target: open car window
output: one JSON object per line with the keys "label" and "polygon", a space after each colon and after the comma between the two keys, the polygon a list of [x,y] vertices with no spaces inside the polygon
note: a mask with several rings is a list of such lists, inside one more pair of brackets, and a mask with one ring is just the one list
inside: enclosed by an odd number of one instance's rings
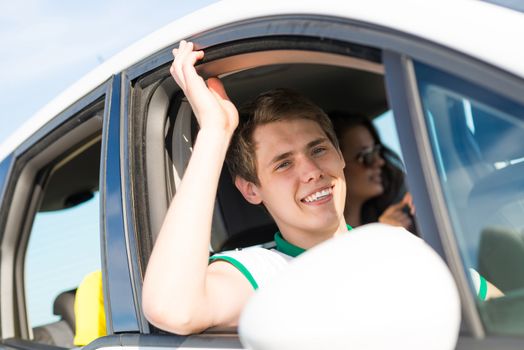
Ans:
{"label": "open car window", "polygon": [[[306,42],[307,49],[286,49],[287,42],[283,42],[282,49],[263,50],[264,46],[255,42],[252,46],[260,45],[261,51],[235,53],[236,47],[209,48],[206,54],[214,59],[197,65],[197,69],[204,77],[217,76],[221,79],[229,96],[238,108],[262,92],[275,88],[290,88],[306,96],[328,113],[336,111],[365,115],[371,119],[382,119],[383,141],[395,151],[399,151],[397,134],[388,127],[394,123],[394,117],[390,111],[385,90],[384,71],[379,50],[371,48],[355,50],[359,57],[346,56],[340,53],[342,44],[336,44],[332,54],[323,44],[322,50],[314,51],[314,43]],[[132,111],[129,120],[137,141],[130,149],[131,158],[145,170],[138,181],[134,184],[136,197],[141,204],[136,206],[136,212],[142,215],[147,225],[140,228],[141,252],[144,267],[165,214],[170,200],[175,194],[190,157],[198,126],[187,101],[169,74],[167,64],[138,77],[131,92],[140,108]],[[277,229],[273,221],[263,208],[248,204],[234,186],[228,169],[224,166],[220,180],[213,219],[210,253],[271,242]],[[132,125],[145,125],[144,134],[140,134]]]}
{"label": "open car window", "polygon": [[[282,51],[281,53],[263,52],[248,57],[261,65],[225,74],[219,74],[229,96],[238,108],[255,98],[259,94],[273,88],[288,88],[299,92],[321,107],[328,114],[333,111],[342,111],[352,114],[363,114],[372,118],[388,110],[382,72],[380,63],[350,58],[345,59],[341,56],[304,51],[299,54],[294,51]],[[214,217],[211,250],[215,252],[271,242],[277,229],[272,219],[264,209],[247,203],[234,185],[227,167],[224,166],[220,179]],[[179,181],[180,163],[187,164],[187,153],[184,158],[179,151],[187,148],[187,140],[194,140],[198,126],[183,102],[176,113],[172,113],[177,119],[173,121],[173,135],[179,135],[171,139],[174,164],[173,176],[175,185]],[[213,71],[213,65],[209,63],[202,70]],[[188,129],[185,133],[180,131],[180,127]],[[174,98],[171,103],[176,104],[178,99]],[[239,58],[231,57],[233,63]],[[396,136],[391,136],[394,143]],[[178,157],[186,159],[181,162]],[[393,121],[391,115],[389,122]]]}

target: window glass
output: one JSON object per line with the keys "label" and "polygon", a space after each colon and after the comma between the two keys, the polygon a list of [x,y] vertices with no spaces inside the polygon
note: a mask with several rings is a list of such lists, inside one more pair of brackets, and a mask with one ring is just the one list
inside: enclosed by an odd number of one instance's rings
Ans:
{"label": "window glass", "polygon": [[[90,318],[92,313],[100,312],[101,275],[99,205],[99,197],[98,193],[101,149],[100,135],[92,135],[60,154],[51,153],[47,158],[42,158],[48,164],[39,170],[35,178],[35,190],[43,187],[43,193],[38,197],[39,207],[34,217],[25,250],[23,272],[26,310],[28,325],[32,330],[32,341],[39,343],[69,348],[87,344],[85,337],[78,338],[79,334],[84,335],[85,326],[96,330],[100,329],[105,330],[105,322],[96,317]],[[76,299],[85,301],[75,310]],[[84,325],[78,334],[79,329],[77,325]],[[100,320],[99,324],[91,323],[95,320]],[[83,291],[77,293],[79,285]]]}
{"label": "window glass", "polygon": [[[524,106],[490,91],[425,65],[416,63],[415,68],[420,95],[441,185],[465,268],[471,277],[471,290],[475,295],[482,318],[489,333],[524,335]],[[505,296],[490,298],[490,291],[495,291],[489,283],[499,289]]]}
{"label": "window glass", "polygon": [[100,268],[99,209],[98,191],[92,199],[71,208],[41,212],[37,213],[29,241],[26,255],[25,270],[26,299],[30,326],[34,327],[58,321],[61,316],[53,314],[53,304],[57,296],[62,292],[76,288],[87,274]]}
{"label": "window glass", "polygon": [[378,116],[373,119],[373,123],[379,134],[382,144],[389,148],[391,150],[395,152],[401,159],[403,162],[403,158],[401,150],[393,112],[392,110],[389,110]]}

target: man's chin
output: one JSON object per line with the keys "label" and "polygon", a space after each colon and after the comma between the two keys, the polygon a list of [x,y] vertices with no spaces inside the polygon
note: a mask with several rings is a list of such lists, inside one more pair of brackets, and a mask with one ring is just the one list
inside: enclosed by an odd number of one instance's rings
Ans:
{"label": "man's chin", "polygon": [[311,222],[308,224],[309,231],[315,232],[316,231],[320,233],[328,232],[332,232],[333,234],[339,229],[340,225],[340,218],[336,215],[331,216],[333,217],[327,218],[315,218],[318,219]]}

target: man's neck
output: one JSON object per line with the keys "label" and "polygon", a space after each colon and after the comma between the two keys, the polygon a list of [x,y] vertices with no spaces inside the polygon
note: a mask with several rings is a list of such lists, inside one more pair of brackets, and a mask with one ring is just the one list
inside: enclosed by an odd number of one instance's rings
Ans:
{"label": "man's neck", "polygon": [[295,229],[289,228],[281,229],[281,233],[284,239],[290,243],[296,246],[306,250],[311,248],[323,242],[340,234],[348,231],[348,227],[344,218],[342,218],[339,223],[339,225],[330,229],[326,229],[325,231],[317,230],[312,231]]}

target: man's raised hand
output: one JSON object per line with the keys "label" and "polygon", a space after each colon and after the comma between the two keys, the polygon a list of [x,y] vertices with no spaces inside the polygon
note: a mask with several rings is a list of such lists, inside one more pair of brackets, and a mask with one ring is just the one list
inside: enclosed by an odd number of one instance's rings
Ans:
{"label": "man's raised hand", "polygon": [[238,112],[234,104],[230,101],[220,80],[216,78],[211,78],[207,80],[207,84],[196,71],[195,66],[196,62],[204,57],[204,51],[194,51],[194,47],[193,43],[182,40],[178,49],[173,49],[174,60],[170,69],[171,74],[183,91],[192,107],[201,129],[207,129],[226,132],[231,135],[238,124]]}

